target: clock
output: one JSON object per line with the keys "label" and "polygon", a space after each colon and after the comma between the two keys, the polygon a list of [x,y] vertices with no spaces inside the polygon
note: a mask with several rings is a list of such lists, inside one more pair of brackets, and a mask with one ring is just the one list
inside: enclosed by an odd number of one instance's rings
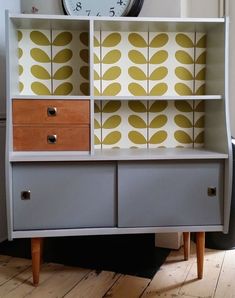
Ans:
{"label": "clock", "polygon": [[62,2],[65,13],[69,15],[84,16],[108,16],[112,17],[121,16],[138,16],[143,4],[144,0],[87,0],[61,0]]}

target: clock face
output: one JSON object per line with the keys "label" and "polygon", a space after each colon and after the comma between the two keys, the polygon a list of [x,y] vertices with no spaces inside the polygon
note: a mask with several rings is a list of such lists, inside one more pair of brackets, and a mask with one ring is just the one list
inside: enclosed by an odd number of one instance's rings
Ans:
{"label": "clock face", "polygon": [[67,14],[73,15],[84,16],[111,16],[109,17],[120,16],[125,15],[125,14],[129,9],[132,4],[133,0],[78,0],[62,0],[64,8]]}

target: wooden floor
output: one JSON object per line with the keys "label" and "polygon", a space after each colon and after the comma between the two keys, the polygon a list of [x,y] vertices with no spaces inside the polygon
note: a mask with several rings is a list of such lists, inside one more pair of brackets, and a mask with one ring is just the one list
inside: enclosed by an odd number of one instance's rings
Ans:
{"label": "wooden floor", "polygon": [[51,263],[43,264],[40,279],[40,285],[36,288],[32,286],[31,269],[31,260],[15,258],[7,256],[0,256],[0,297],[14,298],[29,297],[49,298],[56,297],[64,297],[69,298],[74,297],[95,298],[104,297],[108,298],[164,297],[200,297],[235,298],[235,250],[227,251],[223,251],[207,250],[205,257],[205,270],[203,280],[197,280],[197,274],[194,244],[191,249],[192,254],[189,261],[183,261],[183,250],[172,252],[165,263],[157,273],[152,280],[133,276],[123,275],[108,271],[97,272],[93,270],[65,266]]}

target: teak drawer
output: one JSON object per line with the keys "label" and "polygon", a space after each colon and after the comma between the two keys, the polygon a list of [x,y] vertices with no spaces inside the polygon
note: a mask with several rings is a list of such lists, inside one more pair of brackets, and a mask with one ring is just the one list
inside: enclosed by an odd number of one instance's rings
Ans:
{"label": "teak drawer", "polygon": [[13,130],[13,149],[16,151],[54,151],[58,150],[75,151],[89,151],[89,125],[77,126],[20,126],[14,125]]}
{"label": "teak drawer", "polygon": [[13,100],[13,124],[89,124],[90,120],[89,104],[89,100],[25,100],[20,100],[16,99],[18,100]]}

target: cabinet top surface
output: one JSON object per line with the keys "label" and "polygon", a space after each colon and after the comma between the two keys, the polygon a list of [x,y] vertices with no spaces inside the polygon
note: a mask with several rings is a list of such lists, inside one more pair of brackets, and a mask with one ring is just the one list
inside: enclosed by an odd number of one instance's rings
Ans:
{"label": "cabinet top surface", "polygon": [[47,20],[45,19],[53,20],[51,19],[58,20],[76,20],[97,21],[122,22],[144,22],[142,21],[151,22],[173,22],[186,23],[184,22],[201,23],[205,22],[208,23],[223,23],[225,22],[225,18],[180,18],[158,17],[98,17],[78,16],[58,15],[54,15],[32,14],[23,14],[9,13],[9,17],[13,19],[42,19]]}
{"label": "cabinet top surface", "polygon": [[94,23],[94,30],[112,30],[127,31],[131,30],[138,31],[153,31],[157,30],[166,31],[183,31],[187,32],[194,31],[202,31],[209,30],[219,24],[225,23],[225,18],[161,18],[139,17],[135,18],[131,17],[85,17],[87,16],[82,17],[58,15],[21,14],[13,14],[9,13],[9,17],[16,28],[45,28],[50,28],[55,29],[60,28],[76,30],[80,29],[84,30],[85,29],[89,30],[90,21]]}

